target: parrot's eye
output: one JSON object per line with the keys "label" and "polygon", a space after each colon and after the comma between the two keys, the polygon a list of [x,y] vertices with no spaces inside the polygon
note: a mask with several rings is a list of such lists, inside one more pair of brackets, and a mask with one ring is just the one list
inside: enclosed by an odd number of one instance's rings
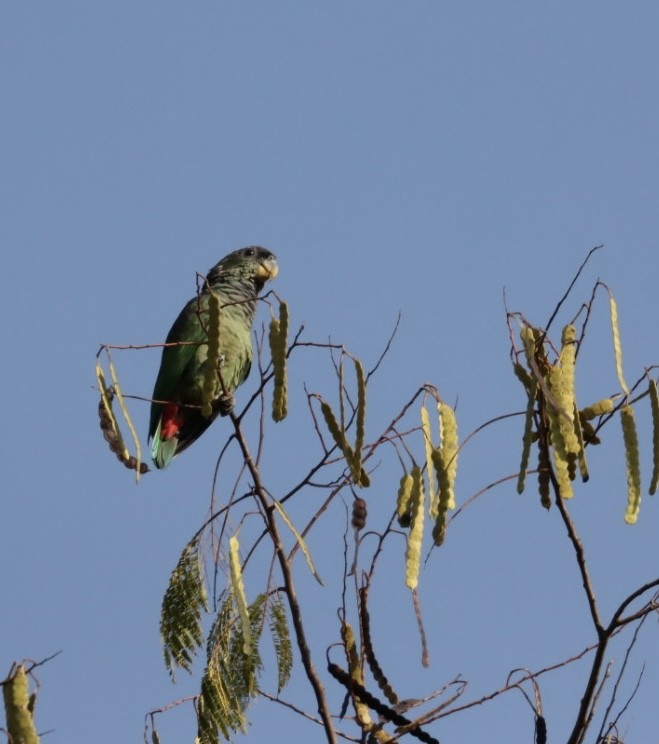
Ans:
{"label": "parrot's eye", "polygon": [[247,257],[252,257],[254,254],[254,249],[250,248],[248,248],[244,250],[244,255]]}

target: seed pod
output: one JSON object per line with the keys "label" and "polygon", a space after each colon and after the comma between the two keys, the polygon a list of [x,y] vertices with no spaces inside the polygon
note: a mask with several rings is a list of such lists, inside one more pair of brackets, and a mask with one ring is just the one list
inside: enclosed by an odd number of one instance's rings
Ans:
{"label": "seed pod", "polygon": [[585,448],[584,437],[579,413],[575,400],[573,415],[574,424],[579,444],[579,452],[577,459],[578,464],[582,480],[585,484],[589,479],[589,475],[585,453]]}
{"label": "seed pod", "polygon": [[547,449],[541,445],[538,449],[538,488],[541,499],[541,505],[548,510],[551,506],[550,477],[549,470],[550,466]]}
{"label": "seed pod", "polygon": [[436,478],[432,460],[432,453],[433,449],[431,431],[428,411],[424,405],[420,410],[421,415],[422,429],[424,436],[424,444],[426,459],[426,471],[428,479],[429,489],[429,515],[431,519],[435,519],[438,512],[438,490]]}
{"label": "seed pod", "polygon": [[213,402],[217,396],[218,390],[218,374],[220,339],[220,299],[212,290],[208,296],[207,354],[204,371],[201,412],[204,417],[210,417],[213,412]]}
{"label": "seed pod", "polygon": [[411,502],[413,479],[410,474],[405,473],[401,478],[397,496],[397,517],[399,525],[405,528],[410,526],[411,520]]}
{"label": "seed pod", "polygon": [[417,587],[420,564],[424,523],[425,505],[425,499],[422,472],[418,466],[414,466],[412,470],[411,517],[411,525],[407,540],[406,561],[406,585],[412,590]]}
{"label": "seed pod", "polygon": [[615,360],[618,379],[622,390],[628,395],[629,389],[624,378],[622,363],[622,354],[618,320],[617,303],[609,291],[610,311],[610,319],[611,321]]}
{"label": "seed pod", "polygon": [[365,431],[366,390],[366,379],[362,363],[355,358],[354,363],[357,382],[357,403],[356,420],[355,451],[359,456],[364,445]]}
{"label": "seed pod", "polygon": [[433,539],[436,546],[442,545],[445,538],[447,513],[449,506],[451,495],[451,489],[448,476],[448,470],[442,448],[434,448],[432,454],[432,458],[439,484],[438,489],[438,505],[437,514],[433,530]]}
{"label": "seed pod", "polygon": [[581,448],[575,426],[574,418],[575,402],[575,367],[577,347],[576,330],[574,325],[568,325],[563,329],[562,338],[562,347],[559,360],[560,366],[560,384],[559,401],[564,410],[561,416],[565,442],[568,453],[577,456]]}
{"label": "seed pod", "polygon": [[[360,658],[357,648],[354,632],[351,626],[346,621],[342,625],[341,632],[345,647],[348,662],[350,678],[354,683],[363,686],[364,682],[363,672],[361,667]],[[367,729],[371,727],[372,721],[368,706],[361,701],[358,696],[353,693],[352,697],[356,715],[359,724]]]}
{"label": "seed pod", "polygon": [[[555,474],[559,485],[560,493],[563,498],[571,498],[573,494],[570,475],[570,460],[574,461],[572,465],[573,469],[576,453],[569,452],[564,437],[567,427],[562,419],[562,409],[547,401],[545,408],[547,414],[554,458]],[[555,365],[549,371],[547,378],[548,384],[554,395],[560,386],[560,369]]]}
{"label": "seed pod", "polygon": [[398,697],[391,685],[380,665],[374,651],[370,629],[370,616],[367,603],[367,587],[362,587],[359,591],[359,612],[362,635],[362,642],[364,654],[374,679],[391,705],[396,705],[398,702]]}
{"label": "seed pod", "polygon": [[344,454],[349,449],[344,432],[340,428],[333,411],[330,405],[325,401],[321,399],[321,411],[329,431],[335,443]]}
{"label": "seed pod", "polygon": [[610,413],[613,409],[613,402],[611,398],[605,398],[595,403],[580,410],[579,415],[582,422],[589,421],[598,416]]}
{"label": "seed pod", "polygon": [[517,491],[520,495],[524,491],[525,481],[533,438],[534,412],[538,386],[534,377],[530,382],[528,390],[528,397],[523,438],[523,447],[519,473],[517,483]]}
{"label": "seed pod", "polygon": [[273,366],[274,380],[272,411],[273,420],[279,422],[287,416],[287,384],[286,355],[288,324],[288,309],[286,303],[280,303],[280,319],[272,318],[270,323],[269,334],[269,341]]}
{"label": "seed pod", "polygon": [[516,361],[513,366],[514,373],[518,379],[523,385],[528,393],[531,389],[531,386],[534,379],[528,372],[524,366],[520,363]]}
{"label": "seed pod", "polygon": [[361,456],[364,444],[365,432],[366,388],[366,381],[363,367],[360,361],[356,359],[354,361],[357,383],[357,403],[355,431],[355,444],[351,451],[352,453],[348,460],[351,470],[353,479],[355,483],[362,487],[368,487],[371,481],[362,466]]}
{"label": "seed pod", "polygon": [[640,507],[641,495],[640,461],[638,440],[633,407],[626,405],[620,409],[620,417],[623,433],[626,462],[628,496],[625,520],[628,524],[633,524],[637,521]]}
{"label": "seed pod", "polygon": [[649,394],[651,406],[653,430],[653,470],[649,492],[650,495],[654,495],[659,484],[659,393],[657,387],[656,381],[650,378],[649,383]]}
{"label": "seed pod", "polygon": [[243,641],[243,651],[246,657],[252,653],[252,641],[250,620],[243,579],[242,570],[239,552],[239,544],[237,534],[230,537],[229,543],[230,551],[229,550],[231,586],[238,609],[241,622],[241,630]]}
{"label": "seed pod", "polygon": [[367,512],[367,505],[365,500],[361,498],[357,498],[353,501],[352,516],[352,525],[358,531],[364,528],[366,524]]}
{"label": "seed pod", "polygon": [[457,473],[458,445],[458,441],[457,422],[453,408],[441,402],[438,406],[441,425],[442,437],[441,449],[442,453],[442,459],[446,469],[446,478],[443,484],[440,478],[438,478],[440,490],[444,486],[448,492],[446,498],[448,509],[455,509],[455,502],[454,485]]}

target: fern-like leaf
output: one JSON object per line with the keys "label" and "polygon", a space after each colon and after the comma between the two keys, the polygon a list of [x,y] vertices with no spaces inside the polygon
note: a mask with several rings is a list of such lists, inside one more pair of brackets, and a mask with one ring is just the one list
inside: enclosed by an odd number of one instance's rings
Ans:
{"label": "fern-like leaf", "polygon": [[162,604],[160,623],[160,632],[163,644],[165,663],[170,674],[173,678],[175,667],[181,667],[189,672],[194,653],[203,643],[203,631],[201,625],[201,613],[208,610],[205,584],[199,550],[198,538],[196,537],[185,546],[178,563],[172,573]]}
{"label": "fern-like leaf", "polygon": [[209,635],[207,649],[207,664],[202,681],[198,707],[198,735],[200,744],[217,744],[220,736],[228,740],[233,732],[244,731],[247,723],[245,712],[250,699],[257,694],[257,676],[261,669],[261,661],[258,652],[258,643],[263,627],[265,604],[265,595],[260,595],[249,607],[250,634],[253,644],[246,655],[245,651],[244,636],[241,618],[235,607],[235,598],[232,592],[226,592],[217,616]]}
{"label": "fern-like leaf", "polygon": [[278,694],[282,691],[290,679],[293,663],[293,654],[288,625],[285,607],[278,595],[269,603],[269,626],[273,641],[278,668]]}

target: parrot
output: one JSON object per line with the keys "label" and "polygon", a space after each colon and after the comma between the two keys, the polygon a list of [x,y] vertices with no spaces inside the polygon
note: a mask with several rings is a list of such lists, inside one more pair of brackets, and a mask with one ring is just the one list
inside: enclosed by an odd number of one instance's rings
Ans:
{"label": "parrot", "polygon": [[[157,468],[162,469],[168,466],[174,456],[183,451],[199,438],[219,415],[228,415],[233,408],[235,391],[248,377],[252,361],[252,329],[258,296],[267,281],[275,278],[279,271],[276,256],[264,247],[250,246],[231,252],[210,269],[197,295],[186,303],[167,335],[151,401],[149,433],[152,460]],[[219,353],[215,359],[208,359],[208,334],[209,304],[211,293],[218,299],[220,308],[219,331]],[[203,395],[207,364],[212,364],[217,370],[210,410],[202,412]]]}

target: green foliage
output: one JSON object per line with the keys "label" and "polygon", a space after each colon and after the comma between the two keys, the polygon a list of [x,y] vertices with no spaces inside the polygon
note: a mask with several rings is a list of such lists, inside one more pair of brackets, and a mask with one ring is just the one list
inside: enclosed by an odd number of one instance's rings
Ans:
{"label": "green foliage", "polygon": [[282,691],[288,682],[291,674],[293,662],[293,655],[287,620],[286,609],[280,597],[277,595],[270,600],[269,607],[269,624],[274,646],[278,667],[278,694]]}
{"label": "green foliage", "polygon": [[232,732],[244,731],[246,726],[245,711],[249,702],[257,693],[257,677],[262,668],[258,647],[258,643],[264,624],[266,596],[262,594],[249,606],[249,635],[253,642],[248,648],[244,642],[245,635],[240,613],[236,608],[236,598],[232,591],[226,591],[217,617],[209,636],[207,647],[207,663],[202,680],[200,697],[198,701],[198,735],[201,744],[217,744],[220,735],[228,740]]}
{"label": "green foliage", "polygon": [[173,678],[175,666],[190,671],[193,655],[203,642],[203,631],[201,623],[202,610],[208,611],[207,598],[201,561],[199,554],[199,539],[196,535],[185,547],[177,564],[171,575],[164,597],[161,610],[160,629],[165,663],[170,674]]}

